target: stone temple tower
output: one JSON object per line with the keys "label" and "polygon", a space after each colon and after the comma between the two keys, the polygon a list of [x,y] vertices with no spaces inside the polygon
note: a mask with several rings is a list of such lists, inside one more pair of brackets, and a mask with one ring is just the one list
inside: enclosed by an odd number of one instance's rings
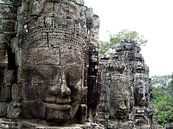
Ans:
{"label": "stone temple tower", "polygon": [[101,67],[103,68],[102,73],[102,85],[100,103],[98,109],[97,121],[105,125],[106,129],[152,129],[152,112],[151,99],[152,93],[149,75],[149,69],[145,63],[143,58],[140,52],[140,47],[134,42],[121,42],[115,47],[111,53],[101,59]]}
{"label": "stone temple tower", "polygon": [[[98,16],[93,13],[93,9],[86,7],[83,0],[1,0],[0,3],[0,128],[19,129],[32,128],[32,129],[45,128],[49,129],[53,127],[60,128],[57,126],[70,126],[73,124],[82,124],[71,128],[94,128],[93,126],[100,128],[97,124],[92,123],[92,121],[96,113],[96,107],[97,107],[100,94],[100,88],[99,77],[100,73],[98,67],[98,37],[100,21]],[[89,120],[92,124],[86,125],[84,123]]]}

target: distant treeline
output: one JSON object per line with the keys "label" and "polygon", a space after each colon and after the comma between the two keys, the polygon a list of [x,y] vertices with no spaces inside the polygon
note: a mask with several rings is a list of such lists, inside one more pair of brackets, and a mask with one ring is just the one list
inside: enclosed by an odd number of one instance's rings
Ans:
{"label": "distant treeline", "polygon": [[164,76],[155,76],[151,77],[152,81],[151,81],[153,89],[153,103],[155,119],[156,119],[158,123],[163,125],[167,123],[173,123],[173,76],[171,75],[166,75]]}

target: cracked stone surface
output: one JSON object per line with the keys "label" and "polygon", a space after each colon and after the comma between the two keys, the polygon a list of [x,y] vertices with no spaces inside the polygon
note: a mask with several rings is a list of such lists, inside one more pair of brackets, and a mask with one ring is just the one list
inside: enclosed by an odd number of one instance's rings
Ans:
{"label": "cracked stone surface", "polygon": [[[93,13],[93,9],[86,7],[83,0],[12,0],[8,1],[2,1],[0,4],[0,61],[0,118],[6,118],[8,122],[0,123],[0,128],[46,128],[48,129],[61,127],[66,124],[66,128],[96,128],[100,129],[99,125],[91,122],[86,124],[85,122],[89,120],[92,121],[96,113],[96,108],[99,102],[100,90],[100,72],[98,68],[98,35],[100,22],[98,16]],[[43,123],[43,126],[34,125],[35,122]],[[70,127],[74,124],[80,124],[79,127]],[[24,119],[28,121],[29,123],[22,124]],[[22,126],[15,127],[15,124]]]}

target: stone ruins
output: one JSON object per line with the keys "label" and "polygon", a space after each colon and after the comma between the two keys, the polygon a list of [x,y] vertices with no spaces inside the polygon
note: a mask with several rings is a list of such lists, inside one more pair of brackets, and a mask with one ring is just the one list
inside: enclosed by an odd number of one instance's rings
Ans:
{"label": "stone ruins", "polygon": [[123,41],[122,43],[118,44],[112,52],[105,56],[101,58],[102,76],[102,87],[101,92],[100,103],[98,109],[97,121],[105,126],[105,129],[153,129],[153,114],[151,102],[152,92],[149,75],[149,69],[145,63],[143,58],[140,52],[140,47],[135,42],[131,41],[132,42]]}
{"label": "stone ruins", "polygon": [[153,129],[153,115],[151,103],[152,92],[149,75],[149,68],[145,65],[144,60],[140,53],[140,47],[134,42],[122,42],[115,49],[115,51],[110,53],[99,60],[98,46],[100,21],[98,16],[93,13],[93,9],[85,6],[83,0],[1,0],[0,3],[0,129],[79,129]]}

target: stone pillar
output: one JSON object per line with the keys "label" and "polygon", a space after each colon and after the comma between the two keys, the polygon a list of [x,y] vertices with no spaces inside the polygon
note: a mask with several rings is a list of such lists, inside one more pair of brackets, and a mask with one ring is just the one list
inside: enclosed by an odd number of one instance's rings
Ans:
{"label": "stone pillar", "polygon": [[15,66],[13,63],[15,57],[13,57],[12,52],[12,47],[11,49],[12,43],[11,41],[14,36],[15,36],[16,32],[15,30],[17,10],[18,2],[17,0],[13,1],[6,0],[2,0],[0,3],[0,117],[3,117],[7,115],[7,112],[10,105],[9,104],[9,103],[12,99],[11,91],[13,83],[14,83],[14,70],[12,66],[12,64]]}
{"label": "stone pillar", "polygon": [[87,32],[90,40],[89,47],[89,60],[88,77],[87,81],[88,89],[88,95],[87,99],[88,109],[89,114],[88,115],[88,119],[91,121],[93,121],[93,116],[97,115],[96,114],[97,104],[98,106],[100,95],[100,91],[101,87],[100,82],[100,71],[101,73],[98,63],[99,62],[98,55],[98,48],[99,42],[98,44],[99,36],[99,28],[100,24],[99,17],[93,13],[93,9],[92,8],[88,8],[85,10],[86,18],[86,22]]}

